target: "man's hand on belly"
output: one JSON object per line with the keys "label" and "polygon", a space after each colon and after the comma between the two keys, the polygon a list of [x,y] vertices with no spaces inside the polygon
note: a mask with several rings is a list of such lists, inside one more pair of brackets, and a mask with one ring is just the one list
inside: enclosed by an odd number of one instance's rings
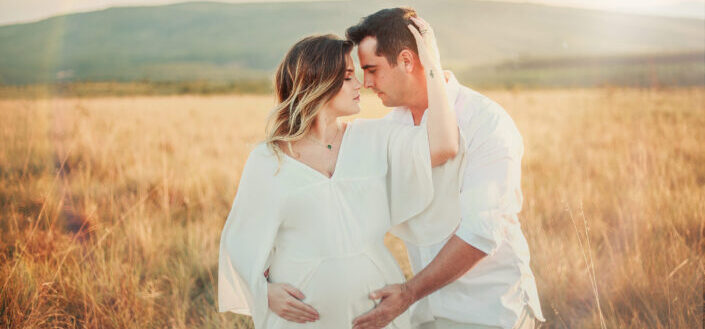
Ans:
{"label": "man's hand on belly", "polygon": [[305,297],[301,291],[288,284],[282,283],[268,283],[268,298],[269,308],[277,315],[288,321],[299,323],[313,322],[319,319],[319,314],[313,307],[301,301]]}
{"label": "man's hand on belly", "polygon": [[356,318],[353,322],[353,329],[378,329],[386,327],[389,323],[411,306],[414,303],[415,299],[410,290],[406,284],[392,284],[373,292],[370,295],[370,299],[381,299],[381,303],[377,305],[374,309]]}

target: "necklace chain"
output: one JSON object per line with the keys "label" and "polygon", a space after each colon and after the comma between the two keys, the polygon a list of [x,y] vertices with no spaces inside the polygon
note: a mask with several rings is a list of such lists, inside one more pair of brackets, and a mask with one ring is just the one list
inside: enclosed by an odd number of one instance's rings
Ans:
{"label": "necklace chain", "polygon": [[[332,150],[332,143],[330,144],[326,144],[312,137],[311,136],[311,135],[306,136],[311,140],[320,145],[327,148],[328,150]],[[337,139],[341,129],[338,127],[336,134],[333,140],[334,143]]]}

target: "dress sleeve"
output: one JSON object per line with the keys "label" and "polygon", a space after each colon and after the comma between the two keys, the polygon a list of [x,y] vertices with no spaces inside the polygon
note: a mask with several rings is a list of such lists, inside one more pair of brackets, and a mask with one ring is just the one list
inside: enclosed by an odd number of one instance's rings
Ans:
{"label": "dress sleeve", "polygon": [[236,196],[221,235],[219,261],[218,292],[219,312],[231,312],[252,316],[256,329],[261,327],[268,309],[267,284],[264,274],[268,260],[280,223],[276,198],[273,188],[273,181],[276,168],[276,160],[265,156],[256,150],[250,154],[243,171]]}
{"label": "dress sleeve", "polygon": [[440,166],[431,168],[430,152],[426,124],[413,127],[398,127],[392,130],[389,141],[389,169],[388,178],[391,215],[391,233],[409,243],[422,246],[437,243],[451,235],[460,222],[460,208],[459,195],[465,156],[465,138],[459,133],[459,150],[457,155]]}

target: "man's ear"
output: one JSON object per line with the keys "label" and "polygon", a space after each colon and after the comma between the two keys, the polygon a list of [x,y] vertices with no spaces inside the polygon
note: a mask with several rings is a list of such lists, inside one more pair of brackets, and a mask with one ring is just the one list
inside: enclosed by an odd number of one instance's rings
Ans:
{"label": "man's ear", "polygon": [[403,49],[399,54],[397,60],[397,65],[401,65],[404,70],[408,73],[412,73],[415,68],[417,62],[416,59],[416,54],[412,51],[408,49]]}

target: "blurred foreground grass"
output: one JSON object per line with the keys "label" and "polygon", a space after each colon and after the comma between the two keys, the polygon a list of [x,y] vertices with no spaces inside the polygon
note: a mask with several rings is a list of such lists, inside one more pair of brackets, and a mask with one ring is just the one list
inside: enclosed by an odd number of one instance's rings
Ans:
{"label": "blurred foreground grass", "polygon": [[[219,234],[234,197],[242,168],[250,148],[262,137],[264,119],[274,100],[269,96],[174,96],[163,97],[0,99],[0,328],[86,327],[91,328],[249,328],[249,320],[235,315],[216,313],[217,262]],[[608,328],[700,328],[703,324],[703,279],[705,275],[705,88],[664,90],[640,89],[594,89],[511,91],[489,91],[485,94],[504,105],[523,133],[526,150],[523,166],[524,207],[520,216],[532,253],[532,261],[548,328],[597,328],[602,320]],[[363,117],[379,117],[385,111],[373,95],[363,96]],[[386,241],[408,274],[404,248],[390,236]]]}

